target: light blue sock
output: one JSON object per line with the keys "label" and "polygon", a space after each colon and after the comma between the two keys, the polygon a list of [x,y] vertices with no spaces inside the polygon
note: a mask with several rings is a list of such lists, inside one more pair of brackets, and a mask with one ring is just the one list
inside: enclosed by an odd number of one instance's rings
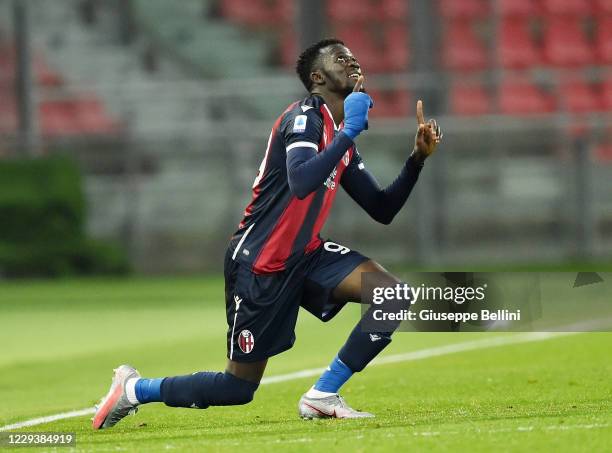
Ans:
{"label": "light blue sock", "polygon": [[162,402],[161,393],[161,385],[164,378],[157,378],[155,379],[137,379],[135,386],[135,394],[138,401],[143,404],[153,402]]}
{"label": "light blue sock", "polygon": [[322,392],[337,393],[340,388],[352,375],[353,371],[336,356],[327,369],[321,376],[314,386],[314,389]]}

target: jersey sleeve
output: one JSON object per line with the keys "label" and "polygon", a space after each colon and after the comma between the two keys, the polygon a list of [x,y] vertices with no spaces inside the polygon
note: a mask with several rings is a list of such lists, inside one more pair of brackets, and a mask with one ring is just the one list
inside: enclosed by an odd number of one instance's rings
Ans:
{"label": "jersey sleeve", "polygon": [[422,165],[415,163],[414,158],[410,157],[393,183],[382,189],[374,177],[365,167],[356,149],[355,149],[351,161],[342,176],[341,183],[343,187],[352,199],[356,201],[372,218],[384,224],[389,224],[405,203],[417,181]]}
{"label": "jersey sleeve", "polygon": [[322,137],[323,129],[323,120],[319,111],[314,108],[310,108],[304,111],[300,108],[296,108],[285,115],[281,129],[282,130],[285,146],[287,151],[296,147],[309,147],[317,149]]}

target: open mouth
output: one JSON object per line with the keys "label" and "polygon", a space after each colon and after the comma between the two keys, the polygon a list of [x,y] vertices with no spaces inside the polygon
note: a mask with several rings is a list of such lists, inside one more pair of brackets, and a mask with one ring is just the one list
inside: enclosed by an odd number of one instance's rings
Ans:
{"label": "open mouth", "polygon": [[348,76],[348,77],[353,79],[358,80],[358,79],[360,76],[360,74],[358,73],[353,73]]}

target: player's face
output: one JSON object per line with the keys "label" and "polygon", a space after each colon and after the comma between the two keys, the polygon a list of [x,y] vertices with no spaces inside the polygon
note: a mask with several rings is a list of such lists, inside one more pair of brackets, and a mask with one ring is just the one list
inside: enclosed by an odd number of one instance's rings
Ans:
{"label": "player's face", "polygon": [[347,96],[351,93],[361,72],[359,63],[347,47],[340,45],[333,45],[328,48],[325,56],[322,62],[322,71],[326,78],[326,83],[329,90]]}

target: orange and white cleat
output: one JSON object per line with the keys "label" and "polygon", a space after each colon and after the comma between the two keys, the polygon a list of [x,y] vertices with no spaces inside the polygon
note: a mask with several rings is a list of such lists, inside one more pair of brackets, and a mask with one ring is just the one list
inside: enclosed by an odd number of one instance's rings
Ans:
{"label": "orange and white cleat", "polygon": [[93,429],[103,429],[112,427],[126,416],[137,412],[138,408],[128,400],[125,387],[127,381],[134,378],[138,379],[141,377],[137,370],[128,365],[122,365],[114,370],[114,374],[111,386],[107,394],[96,407],[96,411],[92,423]]}

